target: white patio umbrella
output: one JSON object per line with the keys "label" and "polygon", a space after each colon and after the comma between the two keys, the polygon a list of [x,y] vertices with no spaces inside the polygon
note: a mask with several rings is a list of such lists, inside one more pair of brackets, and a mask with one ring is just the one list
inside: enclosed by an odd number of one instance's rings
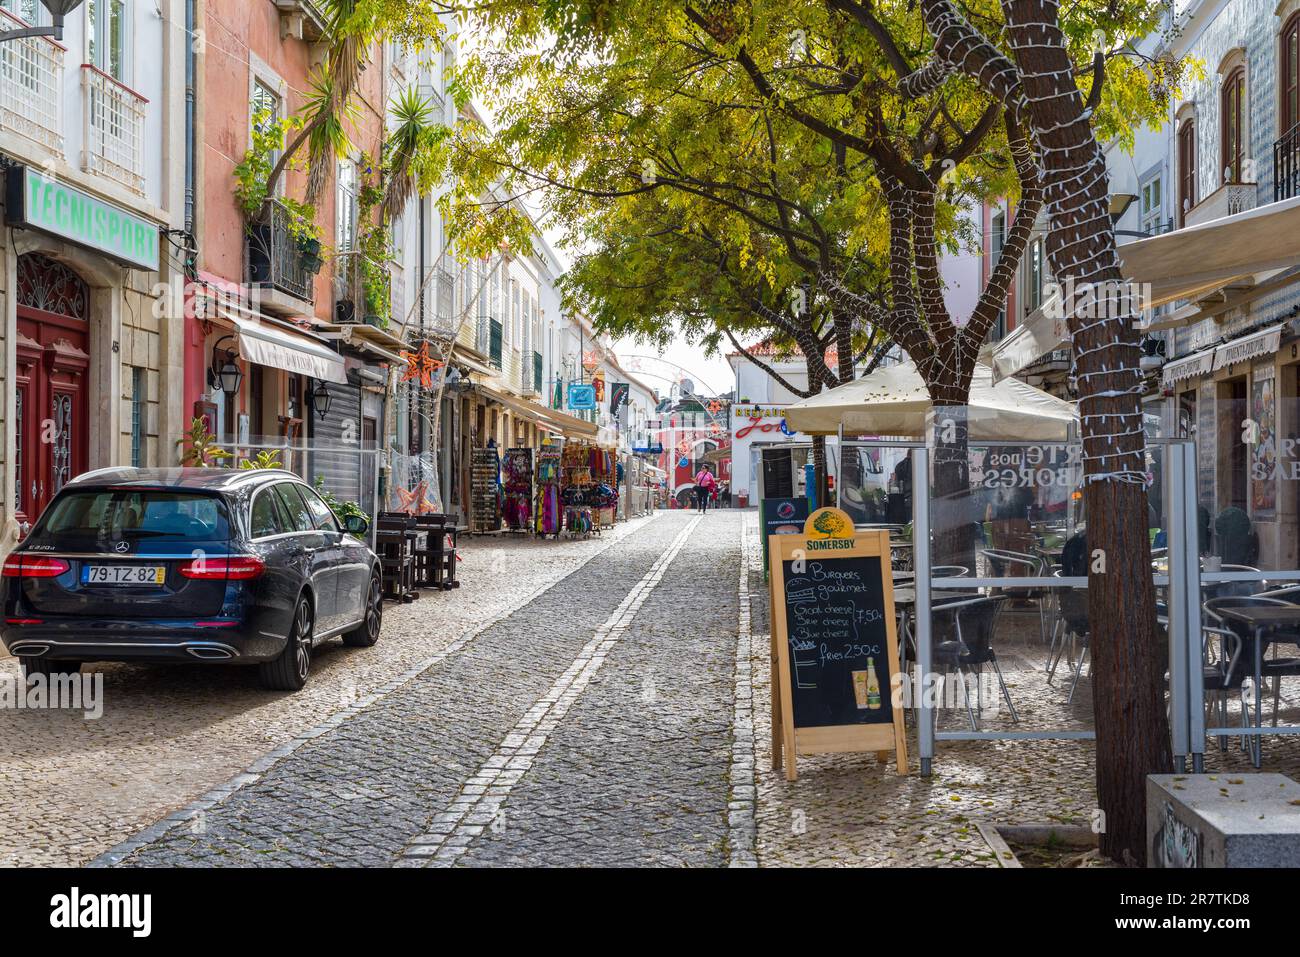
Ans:
{"label": "white patio umbrella", "polygon": [[[925,383],[911,362],[876,369],[873,373],[787,407],[785,420],[790,430],[814,434],[837,435],[842,424],[846,434],[912,437],[924,437],[927,417],[932,405]],[[1064,441],[1070,424],[1078,420],[1075,406],[1012,377],[993,384],[991,367],[978,363],[973,373],[969,401],[969,438],[976,441]]]}

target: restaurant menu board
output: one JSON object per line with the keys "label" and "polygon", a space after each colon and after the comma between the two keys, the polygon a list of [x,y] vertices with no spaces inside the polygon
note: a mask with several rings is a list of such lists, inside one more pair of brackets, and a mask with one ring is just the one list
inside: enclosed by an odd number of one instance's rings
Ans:
{"label": "restaurant menu board", "polygon": [[761,503],[763,554],[765,574],[767,574],[768,562],[767,544],[769,536],[779,534],[797,534],[802,531],[809,514],[808,500],[802,497],[797,498],[764,498]]}
{"label": "restaurant menu board", "polygon": [[768,540],[772,622],[772,736],[774,769],[784,764],[788,780],[795,780],[797,755],[832,752],[875,751],[880,762],[894,754],[898,774],[908,773],[903,710],[892,706],[893,676],[900,674],[888,532],[856,530],[849,515],[835,507],[813,511],[800,534],[771,535]]}
{"label": "restaurant menu board", "polygon": [[808,559],[783,562],[786,625],[791,665],[791,690],[795,728],[862,723],[892,723],[891,682],[880,557]]}

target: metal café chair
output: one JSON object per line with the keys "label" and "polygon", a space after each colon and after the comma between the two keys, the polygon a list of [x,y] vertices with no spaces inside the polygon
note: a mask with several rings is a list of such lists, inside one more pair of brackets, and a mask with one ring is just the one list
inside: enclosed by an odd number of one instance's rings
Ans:
{"label": "metal caf\u00e9 chair", "polygon": [[[1048,577],[1049,563],[1045,557],[1003,549],[986,548],[979,551],[996,570],[1000,565],[1004,571],[1010,566],[1024,568],[1026,577]],[[1051,589],[1046,589],[1039,586],[1005,586],[999,590],[1008,597],[1034,601],[1038,609],[1040,620],[1040,640],[1047,644],[1047,610],[1046,605],[1050,598]]]}
{"label": "metal caf\u00e9 chair", "polygon": [[1019,719],[994,650],[992,641],[996,619],[1007,597],[1003,595],[990,596],[977,595],[959,597],[933,604],[934,615],[952,615],[954,638],[937,642],[934,647],[934,662],[946,675],[956,671],[963,691],[963,698],[972,730],[979,731],[979,721],[971,705],[966,676],[973,673],[976,678],[977,704],[982,711],[982,690],[978,681],[984,665],[991,664],[997,676],[1001,693],[1007,704],[1013,722],[1018,723]]}
{"label": "metal caf\u00e9 chair", "polygon": [[[1213,713],[1218,712],[1218,727],[1226,727],[1228,718],[1228,694],[1234,690],[1238,695],[1243,728],[1249,725],[1249,715],[1245,694],[1245,680],[1247,673],[1242,656],[1243,644],[1240,636],[1230,629],[1207,625],[1202,628],[1203,635],[1202,652],[1203,686],[1206,696],[1214,694],[1214,699],[1206,702],[1207,724],[1212,721]],[[1242,735],[1241,749],[1251,751],[1253,757],[1254,743],[1250,736]],[[1218,638],[1219,650],[1217,656],[1211,652],[1211,638]],[[1227,751],[1227,741],[1225,736],[1218,735],[1220,751]]]}
{"label": "metal caf\u00e9 chair", "polygon": [[[1262,645],[1259,657],[1261,665],[1254,675],[1255,695],[1262,693],[1263,680],[1270,677],[1273,681],[1273,704],[1272,725],[1277,726],[1280,697],[1281,678],[1300,676],[1300,657],[1278,657],[1276,645],[1300,645],[1300,634],[1284,629],[1276,628],[1259,631],[1258,638]],[[1261,595],[1229,595],[1208,599],[1203,604],[1203,611],[1217,623],[1217,628],[1230,630],[1237,634],[1246,649],[1253,654],[1257,635],[1240,622],[1219,613],[1227,607],[1278,606],[1292,607],[1297,603],[1276,597]],[[1254,763],[1258,766],[1260,743],[1257,735],[1252,742]],[[1274,646],[1274,658],[1267,658],[1266,653],[1270,645]]]}
{"label": "metal caf\u00e9 chair", "polygon": [[933,578],[969,577],[969,568],[961,565],[937,565],[932,567],[931,574]]}
{"label": "metal caf\u00e9 chair", "polygon": [[[1069,587],[1062,586],[1056,603],[1057,609],[1046,665],[1047,681],[1051,683],[1062,659],[1066,660],[1068,671],[1076,671],[1076,651],[1078,654],[1078,665],[1082,664],[1083,652],[1078,648],[1082,642],[1085,651],[1089,627],[1086,591]],[[1058,570],[1053,573],[1056,578],[1065,577],[1062,571]]]}
{"label": "metal caf\u00e9 chair", "polygon": [[[1231,582],[1205,583],[1203,589],[1208,590],[1213,597],[1250,596],[1256,587],[1258,583],[1248,581],[1238,582]],[[1252,566],[1237,564],[1222,564],[1217,571],[1224,572],[1237,572],[1259,574],[1261,569]]]}

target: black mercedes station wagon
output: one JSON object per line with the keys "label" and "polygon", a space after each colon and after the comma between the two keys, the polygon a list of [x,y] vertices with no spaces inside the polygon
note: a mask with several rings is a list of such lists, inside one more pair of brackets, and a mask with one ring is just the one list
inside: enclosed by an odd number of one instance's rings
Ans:
{"label": "black mercedes station wagon", "polygon": [[169,469],[115,468],[86,473],[64,486],[19,546],[3,563],[4,622],[0,637],[28,675],[76,672],[87,661],[194,661],[257,665],[262,682],[272,689],[297,690],[306,683],[314,645],[340,634],[347,645],[367,647],[376,643],[381,629],[382,599],[380,561],[359,537],[367,530],[363,519],[352,519],[345,530],[319,495],[294,474],[283,470]]}

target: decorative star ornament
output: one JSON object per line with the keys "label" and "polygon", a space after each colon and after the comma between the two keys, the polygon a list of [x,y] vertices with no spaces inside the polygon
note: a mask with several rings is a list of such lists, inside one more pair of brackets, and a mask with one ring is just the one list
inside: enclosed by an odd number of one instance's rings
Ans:
{"label": "decorative star ornament", "polygon": [[442,367],[443,363],[429,356],[429,344],[426,340],[421,342],[420,349],[416,352],[401,350],[400,355],[407,363],[406,368],[402,375],[401,381],[408,381],[418,378],[422,387],[428,389],[432,387],[434,373]]}

